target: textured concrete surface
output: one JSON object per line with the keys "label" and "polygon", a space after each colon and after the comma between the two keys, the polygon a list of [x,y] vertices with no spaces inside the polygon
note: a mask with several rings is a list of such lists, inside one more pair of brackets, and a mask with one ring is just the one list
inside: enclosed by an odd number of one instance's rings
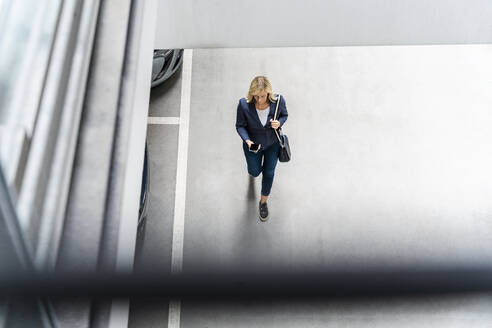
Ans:
{"label": "textured concrete surface", "polygon": [[233,6],[226,0],[203,1],[185,0],[160,0],[158,19],[156,26],[156,47],[167,48],[275,47],[302,46],[388,45],[484,43],[491,43],[490,20],[492,13],[492,3],[487,0],[464,1],[460,0],[446,1],[404,0],[394,1],[372,0],[361,1],[353,0],[336,0],[324,1],[316,0],[305,2],[294,0],[264,0],[260,5],[253,1],[236,1]]}
{"label": "textured concrete surface", "polygon": [[131,328],[135,327],[136,328],[140,327],[151,328],[158,328],[167,327],[168,317],[168,302],[157,299],[146,298],[144,299],[132,299],[130,307],[128,327]]}
{"label": "textured concrete surface", "polygon": [[[492,54],[492,46],[397,46],[391,47],[373,47],[194,50],[184,254],[184,270],[203,265],[217,270],[238,266],[281,267],[287,269],[316,268],[335,265],[375,265],[469,263],[492,260],[492,128],[490,81],[492,65],[488,59]],[[285,96],[289,117],[283,128],[291,140],[292,162],[278,164],[269,204],[272,219],[262,225],[257,219],[257,205],[261,176],[256,181],[256,200],[249,197],[248,175],[240,138],[234,127],[238,99],[246,94],[251,78],[261,74],[269,76],[275,91]]]}
{"label": "textured concrete surface", "polygon": [[250,302],[214,304],[192,303],[184,303],[181,319],[181,327],[242,327],[246,328],[277,327],[293,328],[298,327],[348,327],[352,328],[367,327],[444,327],[448,328],[469,327],[490,327],[491,319],[490,310],[492,299],[490,295],[476,295],[472,296],[463,295],[454,297],[449,297],[407,300],[351,302]]}
{"label": "textured concrete surface", "polygon": [[[369,266],[413,265],[426,264],[441,265],[489,262],[492,258],[492,129],[490,79],[492,46],[427,46],[253,49],[194,49],[184,246],[184,272],[196,269],[227,270],[245,266],[260,269],[280,268],[290,270],[356,265]],[[492,322],[491,295],[465,295],[447,298],[379,302],[325,304],[317,302],[283,303],[209,304],[182,302],[181,327],[270,327],[274,326],[401,327],[484,327]],[[293,154],[292,162],[278,164],[269,204],[272,218],[266,223],[259,222],[257,212],[261,176],[250,186],[240,139],[234,127],[237,103],[247,92],[251,79],[257,75],[269,76],[275,91],[285,96],[289,115],[284,131],[290,137]],[[162,225],[146,242],[158,261],[170,256],[170,241],[164,242],[172,228],[172,218],[166,232]],[[171,155],[161,143],[177,141],[156,131],[170,127],[163,125],[149,128],[149,141],[155,145],[151,158],[162,160]],[[152,197],[164,201],[169,194],[162,185]],[[152,215],[172,215],[172,206],[163,207]],[[158,170],[163,174],[176,168],[167,164]],[[165,318],[168,307],[162,306],[163,313],[148,316]],[[176,104],[178,91],[174,90],[172,103]],[[149,229],[155,218],[149,217]]]}
{"label": "textured concrete surface", "polygon": [[181,90],[181,66],[172,77],[171,77],[162,84],[152,89],[150,99],[149,112],[149,116],[154,117],[179,117]]}
{"label": "textured concrete surface", "polygon": [[135,270],[142,272],[150,270],[155,271],[169,272],[171,260],[172,231],[174,208],[174,197],[176,182],[176,161],[178,130],[178,125],[149,125],[147,139],[150,173],[149,205],[144,236],[140,256],[136,258]]}
{"label": "textured concrete surface", "polygon": [[[149,125],[147,132],[147,141],[150,170],[149,206],[144,236],[138,246],[138,251],[135,258],[135,272],[170,272],[172,243],[172,232],[174,211],[178,138],[179,125]],[[179,117],[181,68],[164,84],[152,89],[149,112],[149,116],[162,117]],[[168,302],[157,299],[132,299],[130,303],[130,310],[128,327],[166,327],[168,319]]]}

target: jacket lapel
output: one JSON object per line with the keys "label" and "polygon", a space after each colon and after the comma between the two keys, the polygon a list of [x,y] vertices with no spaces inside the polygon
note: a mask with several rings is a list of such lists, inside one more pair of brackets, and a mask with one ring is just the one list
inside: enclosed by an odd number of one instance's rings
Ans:
{"label": "jacket lapel", "polygon": [[275,113],[276,103],[270,102],[270,110],[268,122],[271,117],[272,120]]}

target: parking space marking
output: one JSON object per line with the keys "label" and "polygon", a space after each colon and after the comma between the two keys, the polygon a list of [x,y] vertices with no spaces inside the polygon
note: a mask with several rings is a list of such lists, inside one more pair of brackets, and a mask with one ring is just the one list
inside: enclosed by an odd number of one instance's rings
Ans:
{"label": "parking space marking", "polygon": [[148,124],[179,124],[180,122],[180,118],[178,117],[148,117]]}
{"label": "parking space marking", "polygon": [[170,300],[169,303],[168,325],[168,328],[179,328],[180,326],[180,316],[181,304],[180,300]]}
{"label": "parking space marking", "polygon": [[[190,113],[191,91],[192,59],[193,49],[184,49],[182,68],[181,102],[180,107],[178,150],[175,201],[173,229],[172,251],[171,264],[171,273],[178,274],[182,272],[183,252],[184,226],[185,215],[186,195],[187,162],[189,131],[189,119]],[[171,300],[169,304],[168,328],[180,328],[180,315],[181,305],[180,300]]]}

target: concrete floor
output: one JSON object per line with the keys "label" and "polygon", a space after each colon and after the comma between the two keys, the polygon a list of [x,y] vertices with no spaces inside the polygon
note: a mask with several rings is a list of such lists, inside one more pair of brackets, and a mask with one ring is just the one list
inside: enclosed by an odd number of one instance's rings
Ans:
{"label": "concrete floor", "polygon": [[[428,46],[238,49],[194,49],[193,56],[183,268],[187,272],[195,269],[228,270],[246,266],[263,269],[298,270],[351,265],[375,266],[435,264],[442,265],[490,262],[492,258],[492,121],[490,85],[492,45],[455,46]],[[347,304],[293,304],[261,303],[209,305],[183,302],[181,309],[181,327],[307,327],[335,326],[340,327],[488,327],[492,324],[491,295],[468,295],[428,300]],[[256,218],[261,176],[250,186],[240,139],[234,127],[237,103],[247,92],[251,79],[257,75],[267,75],[275,90],[285,96],[289,118],[283,129],[290,139],[293,155],[291,163],[278,163],[269,204],[271,219],[263,224]],[[142,254],[137,260],[136,270],[170,270],[178,125],[149,125],[148,136],[151,171],[151,203]],[[169,83],[152,91],[150,116],[179,116],[181,70]],[[167,327],[167,305],[153,300],[131,304],[130,327]]]}

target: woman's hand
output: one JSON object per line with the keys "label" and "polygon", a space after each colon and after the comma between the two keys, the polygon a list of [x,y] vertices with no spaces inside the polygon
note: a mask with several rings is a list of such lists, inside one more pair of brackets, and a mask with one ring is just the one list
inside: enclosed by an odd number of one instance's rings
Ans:
{"label": "woman's hand", "polygon": [[248,139],[249,140],[244,141],[247,143],[248,147],[249,149],[252,143],[253,145],[253,142],[252,141]]}
{"label": "woman's hand", "polygon": [[272,128],[276,130],[277,129],[280,127],[280,122],[277,120],[275,120],[271,119],[270,121]]}

